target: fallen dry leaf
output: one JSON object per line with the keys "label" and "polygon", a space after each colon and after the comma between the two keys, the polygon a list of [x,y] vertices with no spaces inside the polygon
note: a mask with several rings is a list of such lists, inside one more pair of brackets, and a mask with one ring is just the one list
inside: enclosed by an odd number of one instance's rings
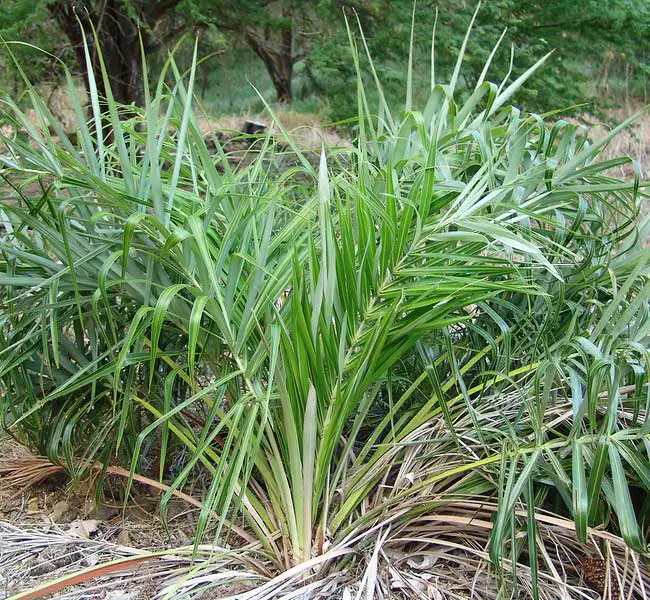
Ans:
{"label": "fallen dry leaf", "polygon": [[96,532],[101,521],[97,520],[78,520],[71,523],[69,528],[68,533],[79,536],[85,539],[88,539],[92,533]]}
{"label": "fallen dry leaf", "polygon": [[59,522],[63,516],[69,509],[69,504],[65,501],[59,501],[54,505],[52,510],[50,514],[50,518],[55,522]]}
{"label": "fallen dry leaf", "polygon": [[129,532],[124,529],[118,534],[117,539],[117,543],[123,546],[129,546],[131,543]]}

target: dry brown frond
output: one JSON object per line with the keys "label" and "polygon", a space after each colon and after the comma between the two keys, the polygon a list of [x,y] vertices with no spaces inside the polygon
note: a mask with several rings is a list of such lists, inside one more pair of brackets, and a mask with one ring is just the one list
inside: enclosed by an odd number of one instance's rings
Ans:
{"label": "dry brown frond", "polygon": [[22,490],[31,486],[35,485],[56,474],[64,472],[62,465],[54,465],[50,460],[45,457],[28,454],[21,456],[4,458],[0,460],[0,478],[4,479],[7,484],[19,486]]}

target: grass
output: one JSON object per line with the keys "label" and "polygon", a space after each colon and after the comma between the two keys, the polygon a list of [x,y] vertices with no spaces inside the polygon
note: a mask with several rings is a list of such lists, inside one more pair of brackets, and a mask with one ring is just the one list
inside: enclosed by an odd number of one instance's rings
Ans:
{"label": "grass", "polygon": [[[225,583],[212,567],[233,569],[235,579],[258,581],[246,598],[290,597],[300,592],[356,598],[409,597],[584,597],[586,582],[578,577],[585,557],[596,554],[622,590],[645,597],[649,582],[645,556],[650,486],[647,375],[650,289],[645,232],[638,224],[641,181],[615,178],[611,170],[632,163],[628,157],[601,159],[602,150],[631,120],[591,144],[580,127],[522,113],[508,101],[545,60],[511,84],[481,81],[463,104],[454,96],[463,54],[448,82],[432,81],[427,103],[415,106],[410,66],[404,113],[391,112],[377,81],[378,110],[369,108],[364,87],[359,84],[356,146],[323,150],[316,165],[287,135],[280,145],[271,133],[260,139],[253,159],[235,169],[217,142],[217,157],[211,156],[193,110],[194,66],[183,76],[171,57],[143,107],[125,117],[109,96],[105,115],[93,88],[89,123],[78,102],[76,146],[51,116],[41,96],[29,89],[38,126],[8,97],[3,107],[29,139],[4,139],[2,215],[4,226],[0,283],[3,304],[0,361],[5,428],[81,479],[96,463],[128,465],[133,481],[148,446],[160,457],[157,477],[169,485],[161,506],[200,473],[208,477],[193,551],[203,557],[205,543],[215,544],[213,559],[203,560],[165,590],[164,598],[190,597]],[[190,456],[179,473],[171,477],[164,465],[181,449]],[[351,35],[357,66],[364,41]]]}

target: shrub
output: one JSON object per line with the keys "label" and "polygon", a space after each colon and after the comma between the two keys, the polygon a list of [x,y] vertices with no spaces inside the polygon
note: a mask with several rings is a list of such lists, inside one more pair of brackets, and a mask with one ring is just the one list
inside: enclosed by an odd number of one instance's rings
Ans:
{"label": "shrub", "polygon": [[[522,113],[507,101],[544,60],[510,84],[480,81],[465,104],[454,101],[462,54],[448,84],[432,83],[428,104],[416,111],[407,90],[406,112],[393,116],[378,86],[379,114],[372,117],[360,84],[357,145],[340,153],[324,149],[317,166],[286,136],[281,145],[268,134],[244,163],[234,166],[218,145],[215,160],[199,132],[192,108],[194,66],[184,78],[171,58],[142,110],[130,107],[127,120],[109,96],[105,116],[94,92],[89,125],[78,105],[79,127],[76,146],[60,129],[37,94],[30,95],[42,127],[33,127],[9,98],[3,103],[30,140],[3,140],[9,150],[4,162],[2,297],[4,307],[1,358],[5,427],[80,478],[95,461],[127,463],[136,474],[148,444],[160,456],[156,476],[165,479],[167,459],[181,447],[191,456],[170,484],[182,489],[201,468],[210,475],[195,538],[250,545],[227,556],[242,566],[241,576],[266,579],[257,596],[270,599],[290,585],[334,595],[353,585],[368,596],[469,593],[495,598],[499,589],[528,597],[579,596],[579,556],[604,545],[624,588],[642,590],[648,571],[636,558],[625,573],[616,570],[630,550],[644,551],[647,503],[633,501],[649,489],[647,410],[648,258],[637,222],[640,181],[619,181],[607,173],[630,159],[598,160],[601,149],[628,121],[594,144],[581,127]],[[209,560],[167,592],[167,598],[190,592],[198,571],[203,586],[220,584]],[[174,75],[173,88],[164,86],[168,70]]]}

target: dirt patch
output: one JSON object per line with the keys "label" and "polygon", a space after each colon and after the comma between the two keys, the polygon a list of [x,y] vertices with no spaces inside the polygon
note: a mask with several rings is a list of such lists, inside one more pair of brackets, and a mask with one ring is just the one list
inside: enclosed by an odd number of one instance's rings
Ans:
{"label": "dirt patch", "polygon": [[[275,112],[276,117],[293,141],[299,148],[307,150],[319,150],[323,146],[330,148],[351,147],[350,139],[342,135],[333,127],[327,126],[317,115],[306,113],[300,113],[286,109],[280,109]],[[281,138],[282,133],[280,128],[267,113],[252,115],[230,115],[217,118],[211,118],[204,116],[197,119],[199,129],[205,138],[216,131],[228,135],[234,135],[245,131],[245,123],[258,123],[264,127],[264,132],[270,131],[274,136]]]}
{"label": "dirt patch", "polygon": [[[615,137],[604,150],[603,157],[608,159],[622,156],[626,156],[639,161],[642,178],[646,179],[650,177],[650,114],[645,112],[627,129]],[[645,107],[641,104],[624,104],[617,108],[608,110],[608,116],[617,124],[622,122],[629,117],[639,112]],[[612,126],[597,125],[592,128],[592,138],[597,139],[611,130]],[[631,166],[619,167],[618,176],[632,176]]]}

